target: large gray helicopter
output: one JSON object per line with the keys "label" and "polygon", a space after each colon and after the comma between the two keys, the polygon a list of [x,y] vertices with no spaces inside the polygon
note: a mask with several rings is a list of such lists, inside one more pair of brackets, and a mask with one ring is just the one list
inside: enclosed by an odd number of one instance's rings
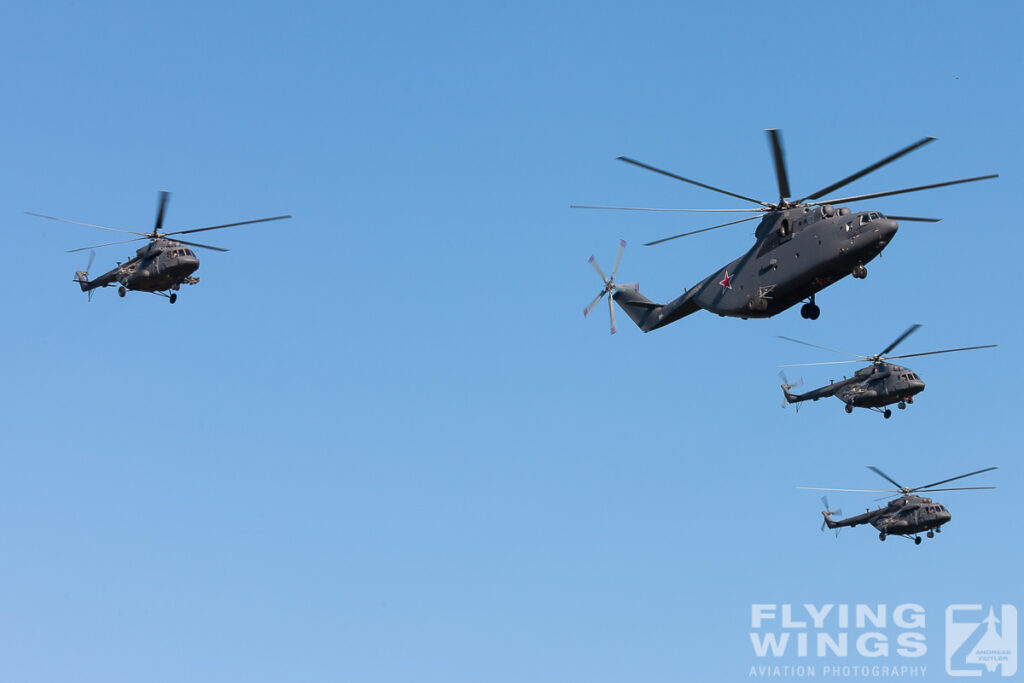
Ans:
{"label": "large gray helicopter", "polygon": [[915,488],[904,487],[876,467],[867,467],[898,488],[894,490],[873,490],[807,487],[797,487],[797,489],[870,493],[900,493],[900,497],[889,501],[886,506],[844,519],[833,520],[831,515],[841,515],[843,511],[829,509],[827,496],[821,498],[825,508],[822,512],[824,519],[821,529],[838,529],[844,527],[854,527],[861,524],[870,524],[879,530],[879,538],[882,542],[891,534],[913,539],[915,544],[920,544],[922,539],[918,534],[927,532],[927,538],[933,538],[934,534],[941,531],[941,526],[951,521],[951,514],[945,507],[928,498],[913,494],[920,492],[994,489],[994,486],[942,488],[933,488],[943,484],[996,469],[991,467]]}
{"label": "large gray helicopter", "polygon": [[[895,190],[830,199],[821,198],[935,140],[928,136],[851,175],[792,202],[780,134],[774,129],[767,131],[771,144],[780,199],[773,204],[715,187],[624,157],[617,158],[625,163],[761,206],[749,209],[664,209],[637,207],[575,205],[571,208],[660,211],[741,213],[751,212],[757,215],[649,242],[648,246],[707,231],[759,219],[754,244],[747,253],[712,274],[669,303],[659,305],[640,294],[634,286],[615,285],[613,273],[608,278],[591,258],[605,285],[585,311],[586,315],[608,293],[644,332],[662,327],[702,309],[719,315],[744,318],[769,318],[803,301],[801,316],[814,320],[821,314],[814,295],[849,274],[861,280],[867,276],[866,264],[879,255],[897,233],[899,221],[936,222],[940,219],[905,216],[886,216],[877,211],[852,212],[849,208],[834,206],[843,202],[854,202],[999,177],[993,174]],[[612,333],[615,329],[614,309],[611,305]]]}
{"label": "large gray helicopter", "polygon": [[779,368],[832,365],[869,361],[872,365],[857,370],[851,377],[838,381],[831,381],[828,385],[800,394],[792,394],[789,390],[802,384],[802,380],[796,383],[789,383],[784,371],[780,372],[785,405],[835,396],[845,403],[846,413],[852,413],[855,407],[870,409],[880,413],[887,419],[893,414],[887,406],[895,404],[902,410],[914,402],[914,397],[925,389],[925,384],[918,374],[904,367],[887,362],[889,360],[989,348],[995,348],[996,344],[966,347],[892,356],[886,355],[921,326],[915,323],[880,353],[869,356],[840,351],[783,336],[779,338],[820,349],[854,357],[858,360],[833,361],[783,365]]}
{"label": "large gray helicopter", "polygon": [[90,299],[94,290],[101,287],[118,286],[119,297],[125,297],[128,291],[140,291],[152,293],[168,298],[171,305],[177,301],[177,292],[182,284],[195,285],[200,279],[191,275],[199,268],[199,259],[196,253],[185,245],[223,252],[229,251],[223,248],[181,240],[167,239],[172,236],[291,218],[286,215],[185,230],[163,233],[161,229],[170,192],[160,192],[155,226],[152,232],[145,233],[85,223],[30,212],[26,214],[52,220],[139,236],[130,239],[70,250],[69,253],[149,239],[149,243],[138,249],[135,256],[91,281],[88,272],[96,252],[91,253],[85,270],[77,271],[74,279]]}

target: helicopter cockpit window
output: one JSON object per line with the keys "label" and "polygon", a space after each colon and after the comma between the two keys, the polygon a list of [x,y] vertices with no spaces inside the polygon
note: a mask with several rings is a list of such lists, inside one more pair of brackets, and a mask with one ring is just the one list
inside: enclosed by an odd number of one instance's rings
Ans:
{"label": "helicopter cockpit window", "polygon": [[866,225],[869,219],[868,215],[866,214],[860,216],[860,224],[862,225]]}

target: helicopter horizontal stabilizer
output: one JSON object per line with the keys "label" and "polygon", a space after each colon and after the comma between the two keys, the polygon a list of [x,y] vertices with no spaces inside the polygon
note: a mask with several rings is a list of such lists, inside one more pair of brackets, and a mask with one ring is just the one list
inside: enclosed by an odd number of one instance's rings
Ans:
{"label": "helicopter horizontal stabilizer", "polygon": [[627,289],[614,292],[614,300],[629,316],[644,333],[658,328],[701,310],[693,298],[692,294],[695,290],[690,291],[667,304],[660,304],[653,302],[637,292]]}

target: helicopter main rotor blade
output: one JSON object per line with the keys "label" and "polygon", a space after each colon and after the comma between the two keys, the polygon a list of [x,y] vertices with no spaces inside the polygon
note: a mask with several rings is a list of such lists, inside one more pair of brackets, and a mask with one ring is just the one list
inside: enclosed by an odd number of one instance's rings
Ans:
{"label": "helicopter main rotor blade", "polygon": [[927,485],[911,489],[911,491],[918,491],[931,488],[936,486],[971,476],[997,469],[997,467],[990,467],[984,469],[940,481]]}
{"label": "helicopter main rotor blade", "polygon": [[730,196],[767,207],[772,205],[761,201],[712,186],[657,168],[636,160],[624,156],[620,156],[616,159],[630,164],[694,185]]}
{"label": "helicopter main rotor blade", "polygon": [[136,238],[97,245],[90,246],[69,250],[65,253],[72,253],[109,246],[130,243],[135,241],[139,241],[144,239],[148,239],[148,236],[144,236]]}
{"label": "helicopter main rotor blade", "polygon": [[846,364],[870,362],[869,357],[862,360],[847,360],[823,362],[803,363],[791,364],[777,365],[778,368],[797,367],[803,367],[820,366],[842,364]]}
{"label": "helicopter main rotor blade", "polygon": [[848,184],[862,177],[935,140],[936,138],[930,136],[924,138],[877,162],[841,180],[799,200],[795,203],[801,203],[810,200],[815,200]]}
{"label": "helicopter main rotor blade", "polygon": [[219,225],[164,233],[164,236],[193,233],[198,232],[238,226],[272,221],[292,218],[291,214],[245,221]]}
{"label": "helicopter main rotor blade", "polygon": [[780,132],[778,129],[766,129],[772,149],[774,163],[779,193],[780,201],[790,197],[791,195]]}
{"label": "helicopter main rotor blade", "polygon": [[939,491],[949,491],[972,490],[990,490],[998,487],[992,486],[985,486],[983,487],[961,487],[943,488],[939,488],[927,489],[926,492]]}
{"label": "helicopter main rotor blade", "polygon": [[169,198],[170,193],[162,190],[159,194],[158,210],[154,228],[154,235],[160,232],[163,225],[167,202]]}
{"label": "helicopter main rotor blade", "polygon": [[626,244],[625,240],[620,240],[619,247],[617,251],[616,256],[610,278],[610,281],[614,281],[617,273]]}
{"label": "helicopter main rotor blade", "polygon": [[877,355],[880,357],[884,356],[892,350],[911,334],[922,326],[919,324],[914,324],[909,328],[900,336],[882,351]]}
{"label": "helicopter main rotor blade", "polygon": [[894,216],[886,215],[886,218],[899,221],[922,222],[936,223],[941,221],[943,219],[935,218],[918,217],[906,216]]}
{"label": "helicopter main rotor blade", "polygon": [[876,467],[872,466],[867,466],[868,468],[884,478],[891,483],[896,486],[900,490],[897,492],[902,492],[907,489],[898,483],[886,474]]}
{"label": "helicopter main rotor blade", "polygon": [[609,296],[608,301],[610,317],[611,329],[611,334],[616,334],[616,327],[614,309],[614,301],[613,296]]}
{"label": "helicopter main rotor blade", "polygon": [[757,216],[753,216],[751,217],[745,218],[693,231],[683,233],[646,243],[644,243],[644,246],[653,246],[682,237],[693,235],[736,224],[760,218]]}
{"label": "helicopter main rotor blade", "polygon": [[712,213],[736,213],[763,212],[763,209],[707,209],[673,208],[635,207],[593,205],[570,205],[570,208],[577,209],[590,209],[613,210],[636,211],[671,212]]}
{"label": "helicopter main rotor blade", "polygon": [[841,198],[829,199],[813,203],[816,205],[846,203],[900,194],[932,189],[947,186],[996,178],[999,178],[997,173],[988,175],[938,183],[928,185],[883,192]]}
{"label": "helicopter main rotor blade", "polygon": [[31,212],[25,211],[24,214],[77,225],[96,228],[111,231],[142,236],[148,236],[148,233],[144,233],[133,231],[113,228],[106,226],[85,223]]}
{"label": "helicopter main rotor blade", "polygon": [[838,353],[842,355],[852,356],[858,358],[867,360],[871,357],[843,351],[817,345],[793,338],[787,337],[788,336],[777,335],[778,338],[789,341],[805,345],[822,350]]}
{"label": "helicopter main rotor blade", "polygon": [[182,244],[222,252],[228,252],[228,249],[199,243],[190,242],[182,240],[174,240]]}
{"label": "helicopter main rotor blade", "polygon": [[584,310],[584,316],[587,317],[593,310],[599,302],[606,293],[606,289],[602,289],[599,293],[593,300]]}
{"label": "helicopter main rotor blade", "polygon": [[898,359],[922,356],[938,354],[961,351],[991,348],[997,347],[999,345],[994,344],[990,345],[985,345],[959,348],[935,351],[884,357],[885,360],[892,359]]}
{"label": "helicopter main rotor blade", "polygon": [[831,491],[846,492],[880,493],[899,493],[902,491],[892,490],[872,490],[856,489],[836,488],[814,487],[809,487],[797,486],[796,489],[805,490]]}

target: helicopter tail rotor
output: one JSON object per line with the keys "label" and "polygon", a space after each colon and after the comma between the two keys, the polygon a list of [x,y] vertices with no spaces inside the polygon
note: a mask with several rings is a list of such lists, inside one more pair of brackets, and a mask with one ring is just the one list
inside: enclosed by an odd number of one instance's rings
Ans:
{"label": "helicopter tail rotor", "polygon": [[832,529],[836,529],[836,536],[838,536],[838,526],[832,521],[831,516],[834,515],[842,516],[842,509],[830,510],[827,496],[823,496],[821,499],[825,509],[822,511],[823,521],[820,530],[825,531],[826,527]]}
{"label": "helicopter tail rotor", "polygon": [[603,282],[603,288],[583,311],[585,317],[589,315],[603,298],[607,295],[611,329],[611,334],[615,334],[616,330],[614,307],[614,293],[622,291],[628,291],[639,292],[639,283],[621,284],[615,284],[614,279],[617,273],[626,244],[625,240],[620,240],[619,248],[615,259],[613,268],[610,276],[606,276],[604,272],[597,262],[594,256],[590,257],[589,261]]}
{"label": "helicopter tail rotor", "polygon": [[89,299],[91,302],[92,290],[87,288],[89,284],[89,269],[90,269],[95,257],[95,251],[91,251],[86,268],[81,271],[76,271],[74,280],[78,282],[83,292],[88,292],[88,301]]}
{"label": "helicopter tail rotor", "polygon": [[789,390],[803,385],[804,381],[802,377],[795,382],[790,382],[784,371],[780,371],[779,376],[783,383],[781,387],[784,393],[782,408],[786,408],[787,405],[791,403],[795,403],[795,409],[798,413],[799,411],[801,403],[795,400],[795,397],[791,394]]}

